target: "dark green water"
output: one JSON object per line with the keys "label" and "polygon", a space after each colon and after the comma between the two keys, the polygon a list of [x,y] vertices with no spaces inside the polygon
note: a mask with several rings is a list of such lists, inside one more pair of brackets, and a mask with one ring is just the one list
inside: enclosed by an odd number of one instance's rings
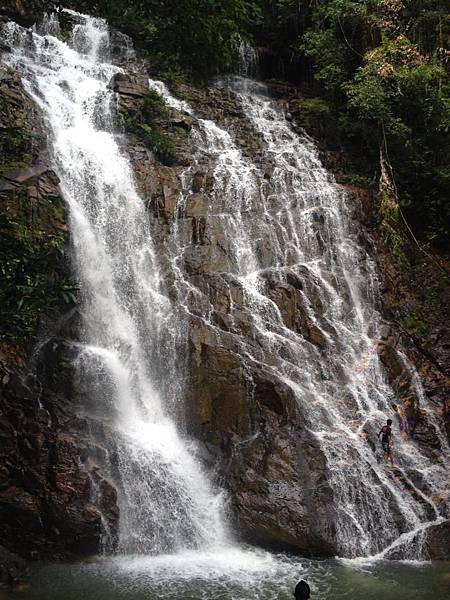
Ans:
{"label": "dark green water", "polygon": [[271,554],[260,551],[242,549],[200,554],[186,553],[175,556],[120,558],[66,565],[41,565],[34,568],[29,589],[0,596],[1,600],[152,600],[158,599],[223,600],[292,600],[296,581],[300,578],[306,579],[312,587],[312,600],[448,600],[450,596],[450,563],[406,563],[382,561],[367,563],[335,560],[315,561]]}

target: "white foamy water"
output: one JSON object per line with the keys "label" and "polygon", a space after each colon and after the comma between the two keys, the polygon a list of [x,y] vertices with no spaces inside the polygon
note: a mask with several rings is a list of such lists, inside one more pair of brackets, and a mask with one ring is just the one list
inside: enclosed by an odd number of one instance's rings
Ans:
{"label": "white foamy water", "polygon": [[[337,514],[335,523],[338,553],[344,556],[383,556],[397,547],[410,558],[421,556],[421,532],[447,509],[436,506],[434,498],[446,497],[446,460],[449,456],[441,421],[428,405],[412,365],[403,356],[405,367],[416,387],[421,409],[428,414],[428,425],[440,443],[443,460],[438,462],[423,452],[413,439],[404,445],[396,434],[395,459],[398,469],[394,471],[386,468],[381,458],[377,435],[387,416],[391,415],[395,394],[389,386],[377,353],[382,322],[378,311],[379,283],[375,262],[359,239],[360,231],[352,213],[352,202],[321,164],[314,143],[305,135],[297,134],[269,96],[264,85],[244,78],[233,78],[224,82],[236,93],[244,112],[263,141],[263,155],[258,164],[245,157],[230,133],[211,121],[199,119],[191,135],[196,163],[184,174],[184,190],[178,204],[183,208],[189,205],[192,170],[205,168],[205,158],[214,175],[213,188],[208,194],[208,207],[204,209],[206,236],[210,227],[215,238],[226,240],[226,256],[218,260],[218,271],[228,271],[227,279],[242,288],[244,299],[238,313],[230,302],[228,330],[245,363],[262,365],[274,378],[279,377],[295,392],[300,410],[326,458]],[[287,327],[266,283],[272,278],[279,284],[294,276],[301,282],[302,310],[321,343],[311,343],[307,333]],[[239,325],[242,309],[253,324],[257,345],[240,332]],[[189,252],[189,239],[174,235],[174,263]],[[213,307],[203,306],[205,321],[214,336],[218,329],[210,318]],[[176,107],[172,95],[155,81],[149,84],[162,92],[169,106]],[[178,270],[179,288],[192,291],[192,281]]]}
{"label": "white foamy water", "polygon": [[67,44],[50,34],[57,32],[57,23],[51,18],[42,33],[30,33],[11,23],[6,25],[4,35],[15,50],[5,60],[21,74],[26,88],[40,106],[48,123],[52,160],[61,181],[61,188],[68,206],[75,267],[81,289],[84,341],[79,360],[81,377],[95,380],[95,403],[113,428],[112,452],[116,452],[119,475],[120,532],[119,551],[158,553],[190,548],[221,547],[226,541],[221,494],[213,491],[195,458],[196,447],[182,439],[166,407],[166,401],[155,382],[162,370],[177,379],[172,357],[165,355],[163,365],[158,359],[163,330],[174,315],[162,288],[153,248],[146,209],[136,191],[130,164],[119,147],[113,124],[113,94],[108,88],[109,80],[121,69],[109,62],[109,33],[105,21],[70,13],[78,21]]}

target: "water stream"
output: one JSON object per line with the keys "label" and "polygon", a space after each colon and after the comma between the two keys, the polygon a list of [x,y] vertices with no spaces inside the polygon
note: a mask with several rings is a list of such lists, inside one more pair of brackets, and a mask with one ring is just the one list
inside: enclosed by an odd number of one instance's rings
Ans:
{"label": "water stream", "polygon": [[[244,303],[230,309],[231,322],[228,326],[241,355],[250,364],[261,364],[293,389],[307,426],[317,439],[326,457],[338,512],[336,533],[339,555],[354,557],[381,554],[407,541],[402,551],[405,557],[416,558],[420,553],[420,533],[428,524],[442,517],[432,497],[445,495],[446,479],[444,463],[431,460],[415,443],[396,444],[395,457],[399,472],[387,470],[367,439],[376,440],[379,428],[390,413],[395,394],[388,384],[376,351],[382,322],[378,309],[379,285],[375,262],[359,240],[359,227],[352,214],[352,202],[321,164],[313,141],[303,134],[297,134],[271,99],[264,85],[246,78],[234,77],[218,83],[231,89],[237,96],[247,117],[265,142],[259,164],[247,159],[229,133],[211,120],[200,119],[191,135],[197,158],[197,166],[205,166],[205,155],[214,174],[214,187],[208,195],[208,222],[213,224],[216,238],[228,240],[226,256],[220,266],[244,292]],[[278,305],[272,298],[267,281],[282,282],[296,276],[306,284],[302,292],[304,310],[321,343],[311,344],[304,332],[295,332],[286,325]],[[181,265],[190,249],[190,241],[174,234],[172,263]],[[169,106],[193,114],[192,108],[178,103],[161,82],[150,81],[150,85],[164,95]],[[430,425],[440,442],[444,457],[449,458],[449,449],[437,418],[430,413]],[[184,189],[179,206],[185,209],[191,196],[190,167],[184,177]],[[253,325],[257,343],[240,330],[242,311]],[[193,283],[178,269],[177,283],[187,297]],[[208,316],[213,310],[206,305],[202,309],[209,328],[214,332],[217,328]],[[412,365],[402,356],[416,386],[421,384]],[[423,392],[418,390],[422,408],[428,410]]]}
{"label": "water stream", "polygon": [[[68,205],[76,274],[81,288],[83,320],[83,338],[78,361],[83,377],[94,380],[95,404],[101,408],[102,417],[113,424],[121,487],[119,499],[121,513],[119,549],[124,552],[163,552],[225,544],[226,536],[222,513],[222,495],[212,490],[195,457],[194,445],[182,439],[154,382],[162,371],[174,372],[174,357],[168,354],[161,365],[158,351],[168,323],[173,317],[172,307],[162,288],[151,238],[147,211],[135,188],[130,163],[121,150],[113,126],[113,93],[107,86],[112,76],[122,70],[108,62],[109,31],[103,20],[74,15],[79,22],[74,26],[70,43],[64,43],[53,35],[29,32],[13,24],[6,25],[6,35],[16,50],[6,61],[21,73],[26,87],[42,110],[48,124],[54,166],[61,180],[61,189]],[[47,30],[56,26],[53,21],[45,25]]]}
{"label": "water stream", "polygon": [[[85,378],[95,381],[95,403],[114,432],[113,444],[120,476],[120,553],[150,555],[76,567],[50,567],[38,576],[41,591],[23,597],[42,598],[52,588],[52,598],[211,598],[287,598],[296,576],[308,573],[320,597],[327,597],[329,586],[335,585],[335,598],[349,598],[348,585],[368,586],[366,598],[395,598],[372,566],[355,584],[342,563],[301,561],[237,546],[227,529],[223,494],[213,486],[197,460],[197,445],[182,434],[171,408],[183,403],[184,381],[172,352],[161,352],[161,348],[173,348],[185,314],[202,305],[201,295],[182,267],[188,248],[181,222],[174,224],[168,249],[182,310],[169,300],[152,238],[148,212],[137,192],[130,162],[122,149],[114,123],[114,93],[107,87],[111,77],[122,70],[109,59],[110,36],[104,20],[72,14],[77,23],[67,43],[57,38],[57,21],[49,20],[43,29],[31,33],[9,22],[2,33],[16,50],[3,59],[21,74],[25,86],[44,113],[48,126],[52,160],[68,205],[75,271],[81,288],[83,336],[79,344],[78,367]],[[233,78],[221,83],[232,89],[263,145],[258,163],[245,156],[230,131],[210,120],[198,119],[191,133],[194,161],[212,164],[214,179],[206,215],[227,242],[227,253],[221,268],[243,290],[243,309],[254,327],[256,340],[248,340],[240,329],[240,314],[231,307],[230,334],[250,363],[257,364],[272,356],[274,361],[263,365],[293,389],[305,420],[326,458],[338,514],[336,536],[340,556],[380,556],[407,532],[411,543],[403,556],[416,559],[420,550],[415,532],[442,515],[431,498],[442,494],[447,480],[444,465],[430,460],[413,442],[396,448],[396,460],[402,475],[401,483],[384,467],[365,438],[375,435],[389,410],[393,397],[375,351],[382,321],[377,310],[379,292],[376,265],[362,242],[349,199],[321,164],[313,140],[294,131],[263,85],[245,78]],[[268,290],[271,280],[279,282],[289,277],[303,280],[302,305],[309,332],[289,329]],[[174,109],[195,115],[195,109],[171,96],[162,82],[150,82]],[[183,189],[178,202],[181,215],[191,195],[193,167],[182,175]],[[435,418],[429,425],[437,430],[443,452],[449,452]],[[203,318],[213,332],[215,328],[205,304]],[[434,593],[420,598],[439,598],[441,582]],[[160,385],[169,372],[172,385]],[[396,587],[403,575],[390,578]],[[417,492],[405,494],[405,485]]]}

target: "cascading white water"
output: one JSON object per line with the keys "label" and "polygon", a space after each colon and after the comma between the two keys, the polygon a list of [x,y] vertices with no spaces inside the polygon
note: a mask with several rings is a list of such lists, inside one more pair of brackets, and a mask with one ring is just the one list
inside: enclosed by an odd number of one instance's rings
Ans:
{"label": "cascading white water", "polygon": [[[337,538],[340,554],[352,556],[372,554],[405,533],[424,528],[422,524],[440,517],[433,498],[445,494],[446,481],[445,464],[434,462],[412,442],[406,445],[397,442],[395,453],[405,487],[378,463],[367,441],[365,431],[375,440],[379,426],[390,412],[393,391],[388,387],[376,350],[381,325],[377,305],[379,294],[375,264],[357,238],[358,230],[352,220],[349,198],[322,167],[313,143],[305,136],[296,135],[280,111],[275,109],[263,86],[237,78],[230,82],[241,102],[245,113],[265,141],[265,155],[273,167],[268,193],[264,195],[269,228],[276,230],[279,246],[290,253],[274,252],[263,268],[281,263],[296,268],[306,268],[312,274],[323,310],[316,322],[327,341],[319,363],[328,373],[319,372],[316,351],[309,351],[305,362],[299,363],[295,351],[288,361],[301,366],[303,373],[300,378],[283,369],[294,388],[311,430],[319,440],[327,460],[338,509]],[[449,457],[449,449],[435,417],[428,421],[440,440],[444,459]],[[424,494],[412,482],[419,474]],[[422,408],[426,407],[422,392]],[[303,387],[306,380],[310,389]]]}
{"label": "cascading white water", "polygon": [[161,364],[158,349],[173,313],[161,283],[153,249],[146,209],[135,188],[130,163],[121,151],[113,128],[112,93],[108,88],[109,80],[121,69],[108,62],[109,32],[103,20],[70,13],[76,22],[69,43],[64,43],[51,33],[57,33],[57,21],[49,20],[41,33],[27,31],[12,23],[6,24],[3,34],[14,49],[5,61],[22,75],[25,87],[41,108],[49,124],[52,157],[68,207],[75,268],[81,291],[84,337],[78,362],[81,376],[95,382],[95,404],[103,419],[110,422],[120,478],[120,528],[119,551],[155,553],[223,545],[226,539],[221,494],[213,492],[196,460],[194,444],[183,440],[166,408],[167,398],[162,397],[154,382],[168,372],[176,380],[175,357],[165,356]]}
{"label": "cascading white water", "polygon": [[[445,467],[428,459],[414,443],[396,447],[396,459],[414,497],[405,492],[392,475],[378,462],[363,433],[374,437],[390,406],[392,391],[386,382],[375,351],[380,321],[376,308],[378,292],[375,265],[359,242],[346,196],[321,165],[312,140],[296,134],[267,95],[264,86],[241,78],[229,82],[263,144],[259,163],[245,157],[229,132],[208,120],[199,120],[191,135],[195,161],[213,163],[213,184],[206,209],[207,227],[213,225],[226,246],[218,266],[243,291],[243,309],[253,325],[256,339],[248,340],[238,328],[242,315],[231,305],[229,335],[237,339],[242,355],[255,364],[270,356],[266,368],[293,389],[307,426],[316,438],[326,458],[338,513],[337,534],[339,553],[346,556],[369,555],[391,546],[404,530],[411,534],[438,515],[431,496],[440,494],[445,482]],[[20,72],[25,84],[48,119],[53,159],[69,209],[75,264],[83,302],[84,336],[79,358],[79,371],[94,383],[97,412],[111,424],[120,477],[121,551],[159,553],[188,548],[203,549],[226,544],[221,494],[214,493],[195,459],[195,446],[181,438],[167,406],[182,400],[182,385],[170,385],[165,393],[161,382],[168,371],[178,378],[173,355],[159,350],[179,317],[166,297],[144,205],[136,192],[130,164],[120,149],[114,130],[108,81],[121,69],[108,62],[109,36],[104,21],[74,14],[77,24],[67,45],[56,38],[57,22],[47,23],[47,32],[31,34],[10,23],[4,28],[14,50],[5,61]],[[292,277],[302,281],[301,295],[308,332],[296,332],[286,326],[279,308],[267,293],[268,280]],[[178,222],[173,227],[170,250],[175,281],[184,310],[191,311],[193,302],[208,322],[210,307],[181,267],[188,247]],[[175,109],[195,113],[187,104],[172,97],[160,82],[152,83]],[[192,169],[185,170],[179,206],[182,210],[190,197]],[[418,473],[422,483],[414,485]]]}
{"label": "cascading white water", "polygon": [[257,76],[259,68],[259,57],[256,49],[242,38],[239,35],[236,41],[236,45],[237,65],[238,71],[242,76],[249,77],[253,77]]}
{"label": "cascading white water", "polygon": [[[358,240],[358,226],[353,222],[349,199],[322,166],[313,142],[306,135],[297,135],[268,96],[265,86],[244,78],[232,78],[226,82],[236,94],[247,117],[263,140],[263,155],[258,164],[244,157],[229,133],[211,121],[199,120],[191,135],[197,163],[212,159],[214,183],[208,199],[205,228],[214,227],[214,236],[226,241],[226,256],[215,262],[244,290],[244,309],[257,334],[256,344],[242,335],[237,324],[240,316],[231,305],[230,316],[237,326],[228,324],[228,331],[238,339],[239,352],[249,363],[261,361],[261,347],[272,362],[264,365],[294,390],[307,426],[316,438],[326,458],[337,511],[336,534],[339,554],[346,556],[372,555],[414,538],[415,534],[440,516],[432,498],[444,494],[446,478],[444,464],[432,461],[413,441],[405,445],[397,442],[395,451],[401,482],[382,464],[366,438],[376,440],[378,431],[389,413],[395,395],[388,385],[376,352],[381,321],[377,308],[378,282],[375,263]],[[304,332],[296,333],[286,326],[278,307],[266,292],[267,277],[282,279],[293,274],[304,282],[302,307],[320,343],[312,344]],[[175,226],[173,263],[178,265],[189,250],[189,242],[178,236]],[[150,81],[150,86],[163,93],[169,106],[194,114],[189,105],[179,105],[161,82]],[[184,190],[179,202],[182,209],[187,205],[191,192],[190,167],[184,175]],[[180,297],[187,297],[193,283],[177,268]],[[416,540],[411,547],[411,558],[421,555]],[[444,440],[436,420],[430,420],[440,440]],[[204,304],[203,313],[207,321],[211,310]],[[442,442],[442,452],[448,456],[448,445]]]}

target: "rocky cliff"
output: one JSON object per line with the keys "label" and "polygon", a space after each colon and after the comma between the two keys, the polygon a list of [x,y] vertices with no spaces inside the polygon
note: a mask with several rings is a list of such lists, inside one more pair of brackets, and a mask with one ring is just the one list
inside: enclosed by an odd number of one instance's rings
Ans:
{"label": "rocky cliff", "polygon": [[[214,236],[214,224],[205,211],[204,193],[208,191],[208,167],[194,162],[191,199],[184,212],[186,243],[192,244],[184,266],[192,282],[207,297],[205,303],[213,309],[208,323],[200,316],[190,321],[191,388],[194,434],[205,441],[220,465],[221,476],[230,492],[238,529],[246,539],[278,547],[290,547],[304,553],[335,554],[333,491],[329,484],[325,457],[304,422],[304,417],[292,391],[270,368],[272,358],[266,354],[258,364],[253,365],[228,333],[232,332],[253,339],[258,337],[248,316],[242,289],[222,271],[227,243]],[[323,145],[322,158],[346,188],[355,216],[366,229],[361,234],[362,243],[376,259],[385,282],[382,290],[383,308],[386,323],[376,348],[390,384],[408,417],[414,438],[435,461],[442,461],[440,441],[430,428],[421,396],[423,391],[430,400],[437,417],[448,423],[448,389],[446,297],[449,290],[447,278],[432,260],[425,260],[412,250],[412,266],[398,265],[379,234],[379,204],[376,191],[345,184],[349,177],[342,170],[343,156]],[[174,92],[195,106],[196,114],[209,117],[231,129],[243,155],[258,161],[261,139],[252,129],[235,97],[225,87],[199,91],[176,86]],[[264,292],[275,302],[287,327],[321,349],[327,344],[322,332],[310,321],[304,308],[301,290],[308,285],[307,272],[302,279],[292,273],[284,277],[268,272]],[[436,341],[420,340],[409,331],[408,315],[412,309],[425,311],[426,297],[419,297],[414,283],[414,270],[430,282],[434,302],[425,331]],[[179,187],[176,176],[168,178],[166,169],[164,178],[151,201],[159,230],[163,224],[170,227]],[[288,110],[299,102],[299,90],[275,81],[269,87],[281,106]],[[436,530],[429,544],[430,556],[443,556],[434,542]],[[401,356],[408,356],[417,369],[421,384]],[[293,126],[300,129],[305,123],[296,123],[295,109],[291,108]],[[443,508],[447,497],[433,498]],[[321,313],[320,299],[316,298],[315,311]],[[311,131],[317,135],[321,129],[312,123]],[[268,179],[273,167],[266,163]],[[173,120],[183,118],[175,112]]]}
{"label": "rocky cliff", "polygon": [[[336,511],[326,458],[316,438],[305,425],[305,414],[277,368],[277,356],[267,353],[258,340],[260,334],[251,318],[242,283],[232,275],[230,240],[224,238],[215,215],[208,212],[208,195],[213,191],[215,162],[190,133],[203,117],[226,127],[243,156],[259,162],[269,182],[274,166],[261,155],[261,137],[254,130],[233,93],[221,85],[203,89],[177,83],[174,93],[194,106],[196,117],[173,108],[150,110],[146,66],[133,64],[109,83],[117,102],[117,128],[124,133],[123,149],[131,158],[140,195],[147,206],[168,296],[187,315],[185,337],[176,349],[185,356],[188,433],[202,442],[204,463],[228,491],[234,527],[242,538],[269,546],[291,549],[305,554],[332,555],[336,553]],[[4,547],[27,558],[61,558],[98,552],[104,543],[113,550],[117,534],[118,514],[114,457],[107,456],[104,441],[110,434],[107,423],[102,423],[86,408],[87,393],[76,366],[73,342],[78,339],[80,327],[76,305],[52,300],[50,312],[37,303],[33,319],[34,336],[1,338],[2,394],[0,398],[0,524]],[[439,441],[428,426],[416,381],[398,351],[407,355],[416,367],[424,389],[438,417],[447,417],[448,380],[448,327],[444,314],[449,285],[430,262],[418,260],[414,267],[437,297],[432,313],[425,314],[428,300],[415,282],[412,270],[410,280],[390,256],[377,232],[375,194],[352,186],[349,196],[354,217],[360,220],[362,242],[377,261],[386,283],[383,290],[385,329],[377,349],[389,381],[409,417],[414,438],[434,460],[441,461]],[[1,211],[8,223],[22,222],[37,242],[53,247],[51,240],[58,239],[58,249],[46,265],[51,272],[70,272],[67,255],[67,229],[57,177],[48,164],[44,126],[34,103],[15,73],[0,67],[0,132],[5,156],[0,183]],[[307,272],[266,270],[263,274],[263,292],[278,309],[285,327],[298,334],[320,354],[328,341],[308,312],[303,292],[306,288],[319,320],[324,309]],[[194,292],[188,294],[178,285],[170,259],[174,229],[184,249],[180,270]],[[436,527],[429,542],[430,557],[443,558],[447,529]],[[294,105],[299,91],[287,86],[271,85],[280,105]],[[180,209],[179,196],[187,192],[187,200]],[[18,230],[5,229],[16,240]],[[330,167],[337,155],[327,154]],[[421,313],[423,321],[410,317]],[[435,498],[437,506],[447,499]],[[245,350],[252,347],[253,359]]]}

